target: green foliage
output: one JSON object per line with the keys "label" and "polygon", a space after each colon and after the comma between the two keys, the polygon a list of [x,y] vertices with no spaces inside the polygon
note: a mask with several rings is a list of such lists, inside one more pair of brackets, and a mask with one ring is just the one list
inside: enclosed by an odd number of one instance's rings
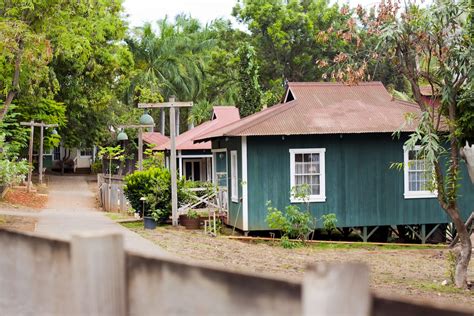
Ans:
{"label": "green foliage", "polygon": [[101,160],[95,160],[91,165],[91,171],[94,173],[101,173],[103,168],[103,165]]}
{"label": "green foliage", "polygon": [[296,238],[305,241],[306,237],[313,229],[313,218],[309,212],[303,212],[299,210],[298,206],[294,205],[290,205],[285,208],[285,213],[272,206],[271,202],[270,200],[267,204],[268,213],[266,219],[267,224],[270,228],[279,230],[283,233],[283,237],[286,237],[294,239]]}
{"label": "green foliage", "polygon": [[108,160],[117,159],[122,159],[124,150],[122,149],[120,145],[114,147],[110,146],[106,147],[99,147],[98,158],[101,159],[110,159]]}
{"label": "green foliage", "polygon": [[0,134],[0,186],[5,186],[13,184],[17,184],[24,180],[25,176],[28,172],[29,168],[28,164],[26,160],[18,160],[14,152],[11,152],[9,145],[4,142],[4,135]]}
{"label": "green foliage", "polygon": [[[123,42],[126,28],[122,16],[122,6],[119,0],[104,0],[96,2],[91,6],[89,1],[84,0],[74,1],[50,0],[40,1],[29,1],[11,0],[0,3],[0,36],[2,40],[0,47],[0,104],[8,100],[7,96],[11,95],[15,97],[14,101],[21,116],[16,118],[28,121],[32,119],[42,120],[46,123],[56,123],[49,120],[56,119],[60,125],[59,133],[65,147],[87,147],[107,137],[106,131],[113,117],[110,113],[112,108],[120,107],[120,100],[124,87],[128,86],[128,74],[133,64],[132,56]],[[19,84],[13,84],[15,69],[19,70]],[[46,143],[54,145],[57,139],[52,139]],[[15,67],[17,60],[20,67]]]}
{"label": "green foliage", "polygon": [[197,211],[192,209],[188,211],[187,214],[186,214],[189,219],[195,219],[199,217],[199,215]]}
{"label": "green foliage", "polygon": [[[171,176],[169,170],[165,168],[158,168],[154,167],[143,171],[136,171],[124,178],[124,193],[133,208],[140,213],[144,207],[145,215],[148,216],[153,211],[158,212],[160,218],[168,218],[171,213]],[[185,187],[185,179],[178,179],[178,201],[179,205],[185,204],[189,199],[190,194]],[[144,202],[140,199],[143,197],[147,198]]]}
{"label": "green foliage", "polygon": [[238,49],[239,63],[239,72],[238,76],[239,88],[239,96],[237,100],[237,104],[241,117],[245,117],[261,110],[262,106],[262,91],[259,82],[259,68],[256,56],[255,49],[247,43],[244,43],[242,47]]}
{"label": "green foliage", "polygon": [[195,125],[198,125],[210,119],[211,119],[212,107],[211,103],[207,102],[209,101],[204,100],[194,104],[192,108],[188,119],[188,123],[191,123]]}
{"label": "green foliage", "polygon": [[337,227],[337,218],[335,213],[328,213],[330,214],[326,214],[322,215],[323,225],[324,229],[328,232],[330,233],[331,232]]}
{"label": "green foliage", "polygon": [[155,145],[151,143],[145,151],[144,154],[146,158],[142,161],[143,170],[147,170],[151,168],[163,168],[164,166],[164,154],[163,152],[153,151],[152,149]]}
{"label": "green foliage", "polygon": [[291,241],[288,237],[289,236],[282,236],[282,237],[280,240],[280,246],[283,248],[288,249],[292,249],[300,247],[301,245],[300,243],[295,241]]}

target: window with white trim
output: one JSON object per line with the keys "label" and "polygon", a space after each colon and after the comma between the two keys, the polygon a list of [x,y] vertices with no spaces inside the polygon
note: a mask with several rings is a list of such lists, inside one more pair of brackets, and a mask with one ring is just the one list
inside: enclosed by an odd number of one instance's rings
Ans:
{"label": "window with white trim", "polygon": [[92,156],[93,153],[93,149],[91,148],[86,148],[84,149],[80,149],[80,156],[83,157],[87,157]]}
{"label": "window with white trim", "polygon": [[430,190],[433,180],[434,172],[433,165],[428,162],[422,155],[420,150],[420,146],[415,146],[414,148],[409,150],[404,146],[404,198],[433,198],[437,197],[437,192]]}
{"label": "window with white trim", "polygon": [[238,202],[238,167],[237,150],[236,152],[235,150],[230,152],[231,160],[231,198],[233,202]]}
{"label": "window with white trim", "polygon": [[[325,202],[326,198],[325,193],[325,148],[316,148],[314,149],[290,149],[290,190],[297,189],[303,186],[307,186],[309,190],[309,202]],[[301,200],[293,197],[291,197],[291,202],[301,202]]]}

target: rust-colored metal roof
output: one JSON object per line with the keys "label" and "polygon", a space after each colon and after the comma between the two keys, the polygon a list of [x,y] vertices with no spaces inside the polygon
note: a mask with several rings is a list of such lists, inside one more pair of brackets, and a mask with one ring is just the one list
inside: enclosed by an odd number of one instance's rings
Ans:
{"label": "rust-colored metal roof", "polygon": [[[183,133],[176,137],[176,150],[200,150],[211,149],[211,143],[209,142],[194,143],[193,140],[201,135],[213,132],[240,119],[239,110],[233,106],[214,106],[211,120],[203,123]],[[169,138],[168,140],[156,148],[156,150],[168,150],[172,147]]]}
{"label": "rust-colored metal roof", "polygon": [[158,132],[144,132],[143,135],[143,141],[149,144],[153,144],[156,146],[152,149],[155,150],[156,150],[157,147],[169,141],[169,137],[165,136]]}
{"label": "rust-colored metal roof", "polygon": [[406,113],[420,114],[421,112],[417,104],[393,99],[381,82],[366,82],[358,85],[350,86],[337,83],[289,83],[285,100],[281,103],[244,118],[223,128],[199,137],[198,141],[205,141],[216,137],[231,136],[297,135],[318,134],[361,133],[374,133],[393,132],[398,130],[405,131],[414,131],[417,124],[406,125]]}

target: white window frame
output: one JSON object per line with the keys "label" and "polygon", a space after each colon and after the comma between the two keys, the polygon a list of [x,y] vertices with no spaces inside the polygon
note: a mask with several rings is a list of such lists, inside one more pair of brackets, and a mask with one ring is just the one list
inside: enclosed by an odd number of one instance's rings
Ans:
{"label": "white window frame", "polygon": [[407,199],[431,198],[437,198],[438,194],[436,190],[434,191],[425,190],[421,191],[413,191],[409,190],[409,151],[414,150],[420,150],[421,148],[422,147],[417,145],[413,148],[408,149],[405,145],[403,148],[404,152],[404,198]]}
{"label": "white window frame", "polygon": [[231,198],[232,202],[234,202],[238,203],[239,196],[238,195],[238,159],[237,152],[236,150],[232,150],[231,152],[230,150],[231,172]]}
{"label": "white window frame", "polygon": [[[79,156],[82,157],[92,157],[93,155],[93,149],[91,146],[91,148],[86,148],[78,149],[79,152]],[[83,149],[85,151],[89,150],[90,149],[91,153],[90,155],[83,155],[82,153]]]}
{"label": "white window frame", "polygon": [[[325,170],[325,156],[326,148],[305,148],[301,149],[289,149],[290,155],[290,193],[295,184],[295,154],[319,154],[320,160],[320,195],[310,195],[308,202],[326,202],[325,177],[326,177]],[[305,202],[301,199],[295,198],[292,196],[290,196],[291,203],[298,203]]]}

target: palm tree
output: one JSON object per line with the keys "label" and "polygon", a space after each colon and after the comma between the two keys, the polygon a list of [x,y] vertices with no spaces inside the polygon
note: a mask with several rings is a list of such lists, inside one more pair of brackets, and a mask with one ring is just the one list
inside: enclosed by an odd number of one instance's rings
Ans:
{"label": "palm tree", "polygon": [[203,92],[203,83],[205,75],[205,65],[209,55],[208,51],[213,47],[214,41],[208,37],[206,28],[202,28],[197,20],[182,15],[177,17],[174,24],[169,22],[166,18],[157,22],[157,32],[153,31],[152,25],[148,23],[141,27],[136,29],[133,37],[129,38],[127,42],[135,58],[137,73],[132,85],[132,91],[138,86],[146,87],[152,91],[158,90],[165,98],[173,95],[182,100],[197,100]]}

